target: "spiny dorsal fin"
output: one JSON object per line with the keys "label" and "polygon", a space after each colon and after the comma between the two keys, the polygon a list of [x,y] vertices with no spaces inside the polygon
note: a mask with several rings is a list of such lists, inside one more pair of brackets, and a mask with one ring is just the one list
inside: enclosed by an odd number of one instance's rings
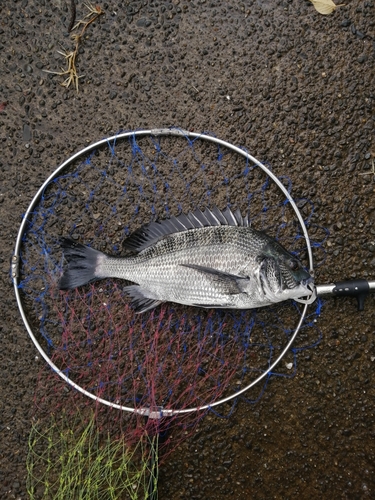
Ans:
{"label": "spiny dorsal fin", "polygon": [[217,226],[237,226],[248,227],[250,224],[247,216],[243,218],[238,208],[234,214],[228,206],[223,212],[215,206],[211,209],[207,208],[203,211],[197,209],[187,214],[182,214],[159,221],[152,222],[140,228],[130,235],[123,243],[123,247],[134,252],[139,252],[153,245],[165,237],[172,234],[198,228]]}

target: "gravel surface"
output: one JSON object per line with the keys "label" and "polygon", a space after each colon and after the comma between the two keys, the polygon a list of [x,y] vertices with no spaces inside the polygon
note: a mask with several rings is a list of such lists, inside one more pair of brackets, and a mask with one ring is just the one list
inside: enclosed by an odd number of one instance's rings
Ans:
{"label": "gravel surface", "polygon": [[[79,92],[60,86],[64,78],[44,71],[58,71],[66,64],[57,50],[73,47],[67,31],[70,20],[70,3],[63,0],[5,0],[0,21],[0,124],[1,150],[0,169],[1,285],[2,319],[0,323],[0,431],[0,498],[27,498],[25,483],[27,444],[34,409],[33,395],[42,364],[19,316],[9,273],[9,264],[22,214],[46,177],[65,159],[88,144],[119,130],[175,126],[199,132],[208,131],[232,143],[244,146],[258,159],[267,161],[278,175],[286,174],[293,180],[293,197],[307,197],[314,203],[316,222],[329,229],[326,260],[316,273],[318,284],[354,277],[375,278],[375,175],[371,172],[375,155],[375,1],[349,0],[328,17],[318,14],[308,0],[233,0],[111,1],[101,5],[105,14],[88,27],[78,55]],[[319,345],[300,354],[295,378],[274,378],[259,403],[253,405],[242,399],[232,415],[225,420],[208,414],[192,437],[185,441],[161,467],[159,495],[161,499],[264,499],[375,498],[375,453],[373,368],[375,362],[374,331],[374,296],[367,298],[364,312],[357,312],[354,299],[327,299],[318,322],[323,335]],[[86,14],[83,2],[77,2],[77,20]]]}

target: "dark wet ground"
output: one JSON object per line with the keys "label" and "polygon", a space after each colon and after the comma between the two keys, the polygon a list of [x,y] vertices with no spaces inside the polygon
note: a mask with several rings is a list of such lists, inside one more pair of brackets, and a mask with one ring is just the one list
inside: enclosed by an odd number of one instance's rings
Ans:
{"label": "dark wet ground", "polygon": [[[210,131],[220,138],[245,147],[259,159],[268,161],[278,175],[286,174],[293,180],[293,197],[307,196],[314,202],[317,221],[332,233],[326,243],[327,259],[316,275],[319,283],[354,277],[375,278],[375,176],[369,172],[375,155],[375,1],[350,1],[330,16],[320,16],[307,0],[275,1],[147,1],[109,2],[101,5],[106,14],[90,27],[79,54],[80,92],[60,87],[62,77],[49,75],[41,70],[56,70],[65,64],[56,50],[71,46],[67,32],[70,15],[66,1],[5,1],[0,21],[1,75],[0,89],[1,171],[0,199],[2,307],[0,364],[1,403],[0,498],[27,498],[25,486],[27,441],[34,409],[33,396],[40,364],[35,361],[35,350],[20,319],[9,276],[9,264],[22,214],[42,182],[67,156],[94,141],[123,129],[177,126],[198,132]],[[253,406],[242,400],[228,420],[207,415],[194,436],[185,441],[161,468],[159,498],[225,499],[373,498],[375,494],[374,463],[375,458],[374,403],[374,297],[369,297],[364,312],[357,312],[354,300],[327,300],[318,323],[324,336],[319,346],[299,354],[297,374],[293,379],[273,379],[261,401]],[[83,2],[77,2],[77,19],[84,15]]]}

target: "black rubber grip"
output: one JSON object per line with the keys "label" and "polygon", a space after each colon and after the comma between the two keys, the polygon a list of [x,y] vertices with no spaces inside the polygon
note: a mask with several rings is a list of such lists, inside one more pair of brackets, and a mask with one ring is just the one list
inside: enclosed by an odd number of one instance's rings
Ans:
{"label": "black rubber grip", "polygon": [[363,279],[355,279],[355,280],[336,282],[333,291],[332,289],[332,294],[336,296],[356,296],[358,303],[358,310],[363,310],[364,306],[364,301],[370,290],[369,284],[367,280]]}

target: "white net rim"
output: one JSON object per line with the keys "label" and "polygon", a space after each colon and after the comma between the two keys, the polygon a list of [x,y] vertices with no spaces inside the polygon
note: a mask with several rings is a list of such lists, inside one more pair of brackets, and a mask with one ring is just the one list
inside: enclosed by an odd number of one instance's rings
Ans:
{"label": "white net rim", "polygon": [[18,268],[21,245],[29,214],[33,211],[47,185],[71,164],[81,156],[101,146],[131,137],[154,136],[180,136],[212,142],[225,147],[245,157],[264,171],[276,184],[288,200],[297,217],[299,223],[302,229],[308,254],[309,272],[313,277],[313,262],[312,251],[307,229],[302,215],[290,194],[282,183],[265,165],[241,148],[218,138],[205,133],[197,133],[175,128],[157,128],[159,129],[139,130],[120,133],[98,141],[77,152],[61,164],[45,181],[35,195],[25,213],[18,232],[12,262],[12,275],[16,299],[22,319],[30,337],[38,351],[54,372],[73,388],[88,397],[97,402],[113,408],[146,416],[150,418],[157,418],[206,410],[222,404],[239,396],[264,379],[272,372],[291,347],[303,323],[309,305],[305,303],[298,323],[287,344],[275,361],[259,376],[245,387],[231,395],[214,402],[198,407],[179,409],[160,409],[152,412],[149,408],[132,408],[106,400],[84,389],[72,380],[55,365],[40,344],[34,334],[24,311],[19,290]]}

